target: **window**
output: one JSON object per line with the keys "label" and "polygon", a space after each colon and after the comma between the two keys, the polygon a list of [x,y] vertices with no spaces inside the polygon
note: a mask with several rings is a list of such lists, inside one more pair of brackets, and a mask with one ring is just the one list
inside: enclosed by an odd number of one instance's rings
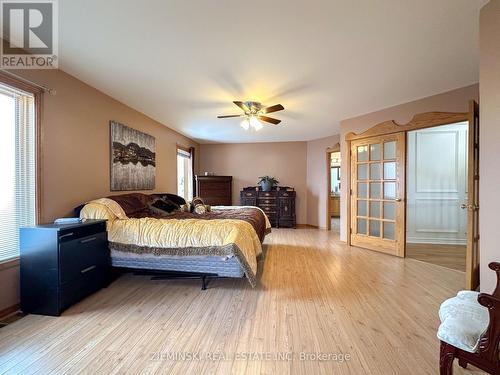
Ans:
{"label": "window", "polygon": [[177,194],[182,197],[187,201],[191,201],[193,197],[193,182],[192,153],[185,149],[177,147]]}
{"label": "window", "polygon": [[0,262],[14,258],[19,255],[19,227],[23,226],[34,225],[36,220],[36,144],[35,137],[36,133],[35,120],[35,99],[34,95],[0,83],[0,157],[2,168],[0,191]]}
{"label": "window", "polygon": [[332,195],[333,194],[339,194],[340,192],[340,152],[332,152],[330,155],[330,161],[331,171],[330,176],[331,180],[331,184],[330,186]]}
{"label": "window", "polygon": [[339,194],[340,192],[340,167],[331,167],[331,193],[334,194]]}

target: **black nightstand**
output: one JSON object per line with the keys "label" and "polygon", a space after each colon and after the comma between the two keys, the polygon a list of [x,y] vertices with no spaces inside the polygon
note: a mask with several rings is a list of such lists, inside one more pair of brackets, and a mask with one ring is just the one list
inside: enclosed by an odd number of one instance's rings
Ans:
{"label": "black nightstand", "polygon": [[20,270],[21,292],[21,308],[24,313],[29,313],[58,316],[65,309],[92,293],[106,286],[109,280],[110,261],[105,220],[88,220],[82,223],[59,225],[51,224],[20,228]]}

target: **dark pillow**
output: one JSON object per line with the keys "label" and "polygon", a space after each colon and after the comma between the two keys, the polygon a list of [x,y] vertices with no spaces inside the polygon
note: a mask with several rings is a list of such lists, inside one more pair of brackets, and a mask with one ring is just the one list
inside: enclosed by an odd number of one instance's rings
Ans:
{"label": "dark pillow", "polygon": [[180,210],[180,206],[171,201],[167,199],[164,199],[158,198],[149,204],[150,208],[153,212],[162,213],[170,213],[176,210]]}
{"label": "dark pillow", "polygon": [[127,194],[117,195],[107,197],[115,201],[122,207],[125,212],[127,216],[132,215],[137,212],[142,211],[148,208],[147,202],[150,198],[146,195],[141,193],[131,193]]}
{"label": "dark pillow", "polygon": [[157,194],[152,194],[152,196],[161,198],[162,199],[169,200],[174,203],[180,206],[187,203],[184,198],[181,197],[177,195],[168,193],[159,193]]}
{"label": "dark pillow", "polygon": [[83,205],[80,205],[74,208],[74,216],[76,217],[80,217],[80,213],[83,208],[84,208],[85,204],[81,204]]}

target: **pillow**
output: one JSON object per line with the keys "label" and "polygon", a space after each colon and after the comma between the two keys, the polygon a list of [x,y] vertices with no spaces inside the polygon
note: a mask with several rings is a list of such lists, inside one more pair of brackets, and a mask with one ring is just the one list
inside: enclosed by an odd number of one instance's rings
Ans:
{"label": "pillow", "polygon": [[197,204],[194,209],[194,213],[199,214],[204,214],[208,212],[211,212],[211,207],[212,206],[208,205]]}
{"label": "pillow", "polygon": [[198,197],[194,197],[192,201],[192,206],[195,207],[197,206],[195,205],[201,204],[199,205],[204,205],[204,200],[203,202],[202,198]]}
{"label": "pillow", "polygon": [[85,205],[86,204],[82,204],[78,206],[73,209],[74,215],[76,217],[80,217],[80,214]]}
{"label": "pillow", "polygon": [[147,195],[139,193],[129,193],[131,194],[126,194],[110,196],[108,198],[118,203],[123,209],[126,215],[131,215],[137,212],[142,211],[148,208],[147,201],[150,199]]}
{"label": "pillow", "polygon": [[210,211],[207,209],[207,205],[204,204],[203,200],[199,197],[195,197],[191,203],[191,207],[192,211],[193,212],[197,214],[203,214]]}
{"label": "pillow", "polygon": [[180,210],[180,206],[169,200],[158,198],[154,199],[149,205],[150,210],[159,214],[170,213],[176,210]]}
{"label": "pillow", "polygon": [[205,214],[206,212],[206,207],[203,205],[199,204],[194,207],[194,211],[193,212],[197,214]]}
{"label": "pillow", "polygon": [[117,216],[106,206],[102,204],[96,203],[95,201],[87,204],[81,209],[79,216],[82,219],[92,219],[107,220],[108,224],[113,221],[117,219]]}
{"label": "pillow", "polygon": [[117,218],[120,219],[126,219],[128,218],[125,212],[121,206],[114,200],[107,198],[99,198],[101,199],[94,200],[87,203],[86,206],[90,204],[94,204],[104,206]]}
{"label": "pillow", "polygon": [[185,199],[177,195],[168,193],[159,193],[157,194],[152,194],[153,197],[158,197],[162,199],[167,199],[176,204],[179,206],[181,206],[187,203]]}
{"label": "pillow", "polygon": [[191,204],[187,203],[180,206],[180,211],[183,212],[191,212]]}

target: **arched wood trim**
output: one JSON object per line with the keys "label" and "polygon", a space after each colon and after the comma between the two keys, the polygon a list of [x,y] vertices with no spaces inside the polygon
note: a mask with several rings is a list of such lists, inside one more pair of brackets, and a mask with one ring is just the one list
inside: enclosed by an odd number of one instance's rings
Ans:
{"label": "arched wood trim", "polygon": [[340,144],[338,141],[334,146],[328,147],[327,146],[326,152],[328,153],[335,152],[339,152],[340,150]]}
{"label": "arched wood trim", "polygon": [[399,124],[392,120],[386,121],[378,124],[359,134],[351,132],[345,135],[345,140],[350,141],[375,136],[390,134],[402,131],[409,131],[432,127],[441,125],[445,125],[464,121],[468,121],[468,113],[441,112],[428,112],[415,115],[409,123],[405,124]]}

